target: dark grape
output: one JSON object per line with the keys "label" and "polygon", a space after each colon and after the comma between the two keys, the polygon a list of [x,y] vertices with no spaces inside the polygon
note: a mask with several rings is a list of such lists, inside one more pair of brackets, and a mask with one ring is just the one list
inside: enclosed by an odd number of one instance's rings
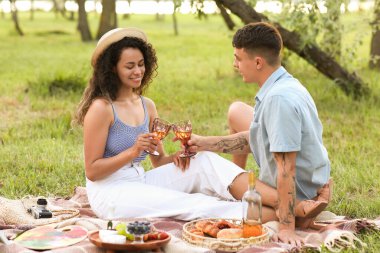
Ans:
{"label": "dark grape", "polygon": [[127,227],[128,232],[134,234],[146,234],[150,232],[151,228],[150,222],[144,222],[134,221],[133,223],[129,223]]}

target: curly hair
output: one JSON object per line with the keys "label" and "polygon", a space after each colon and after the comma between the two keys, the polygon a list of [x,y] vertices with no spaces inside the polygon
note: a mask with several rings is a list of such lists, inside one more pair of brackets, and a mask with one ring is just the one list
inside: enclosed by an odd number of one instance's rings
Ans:
{"label": "curly hair", "polygon": [[267,60],[268,64],[273,65],[280,63],[280,55],[283,45],[282,37],[277,29],[273,26],[268,23],[262,22],[258,22],[256,23],[251,23],[246,25],[237,31],[234,36],[232,42],[233,47],[240,49],[243,48],[247,51],[252,54],[260,54]]}
{"label": "curly hair", "polygon": [[95,99],[99,98],[103,98],[109,101],[115,100],[120,86],[120,81],[118,76],[114,69],[117,64],[124,49],[129,48],[135,48],[140,50],[143,55],[145,68],[145,72],[140,86],[132,91],[139,95],[143,94],[157,73],[157,67],[158,69],[156,53],[151,44],[146,42],[141,39],[133,37],[124,37],[124,38],[110,45],[98,58],[94,67],[92,76],[84,92],[81,100],[78,106],[77,112],[74,120],[78,125],[83,125],[84,118],[90,106]]}

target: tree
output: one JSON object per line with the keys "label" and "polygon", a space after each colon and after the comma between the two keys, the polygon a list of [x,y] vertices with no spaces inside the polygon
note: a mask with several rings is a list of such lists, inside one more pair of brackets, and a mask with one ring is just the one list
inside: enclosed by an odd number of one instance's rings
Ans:
{"label": "tree", "polygon": [[[305,43],[302,40],[300,34],[294,31],[289,31],[278,23],[274,22],[271,22],[278,29],[282,36],[285,47],[294,52],[312,65],[318,70],[336,83],[347,95],[351,95],[356,99],[360,98],[360,97],[369,93],[369,87],[354,73],[350,73],[336,62],[334,59],[322,50],[315,44],[311,42]],[[240,18],[245,23],[264,21],[270,22],[268,17],[257,12],[243,0],[219,0],[222,5]]]}
{"label": "tree", "polygon": [[229,30],[233,30],[233,29],[236,25],[233,21],[229,14],[228,14],[226,10],[220,2],[219,0],[215,0],[216,4],[220,11],[220,13],[223,19]]}
{"label": "tree", "polygon": [[19,24],[18,16],[18,12],[16,6],[16,0],[10,0],[10,4],[12,17],[13,23],[14,21],[15,28],[17,32],[20,36],[23,36],[24,34]]}
{"label": "tree", "polygon": [[[5,13],[3,9],[4,8],[0,8],[0,12],[1,18],[5,19],[3,18],[5,18]],[[1,4],[3,1],[4,0],[0,0],[0,6]]]}
{"label": "tree", "polygon": [[115,0],[102,0],[102,11],[100,19],[100,22],[97,35],[97,39],[100,39],[101,36],[107,32],[117,27],[117,20],[116,7]]}
{"label": "tree", "polygon": [[160,0],[155,0],[157,4],[157,9],[156,14],[155,18],[156,16],[156,21],[159,21],[164,19],[164,14],[161,14],[160,16],[159,9],[159,4]]}
{"label": "tree", "polygon": [[[125,13],[123,16],[123,18],[128,19],[130,17],[130,13]],[[128,4],[128,7],[131,8],[131,4],[132,0],[127,0]]]}
{"label": "tree", "polygon": [[340,9],[342,2],[341,0],[337,0],[333,1],[326,1],[325,3],[327,10],[326,16],[324,20],[324,38],[322,44],[322,46],[326,53],[336,59],[339,60],[341,53],[342,26],[340,22]]}
{"label": "tree", "polygon": [[173,15],[172,13],[173,24],[174,34],[177,36],[179,34],[178,29],[178,24],[176,14],[181,5],[181,0],[172,0],[173,2]]}
{"label": "tree", "polygon": [[58,17],[58,13],[62,13],[60,14],[64,17],[66,16],[65,1],[57,0],[52,0],[56,17]]}
{"label": "tree", "polygon": [[30,20],[34,20],[34,0],[31,0],[30,16]]}
{"label": "tree", "polygon": [[85,0],[77,0],[78,8],[78,25],[77,27],[81,35],[81,40],[84,41],[88,41],[92,40],[92,36],[90,31],[87,18],[87,14],[85,8]]}
{"label": "tree", "polygon": [[372,34],[371,45],[370,54],[371,58],[369,64],[370,68],[376,68],[380,70],[380,0],[375,0],[374,12],[375,16],[373,22],[371,23],[372,27]]}

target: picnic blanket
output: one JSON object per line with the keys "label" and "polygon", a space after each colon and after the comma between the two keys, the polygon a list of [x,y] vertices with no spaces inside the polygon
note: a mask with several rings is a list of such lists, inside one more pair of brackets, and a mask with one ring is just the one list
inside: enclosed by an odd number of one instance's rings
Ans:
{"label": "picnic blanket", "polygon": [[[345,248],[364,248],[367,246],[356,236],[360,233],[374,231],[380,231],[380,217],[374,220],[362,219],[348,219],[342,216],[338,216],[330,212],[324,211],[317,218],[320,222],[324,222],[326,226],[319,230],[297,230],[297,233],[304,238],[305,242],[304,247],[320,250],[323,245],[332,252],[338,252]],[[106,228],[108,221],[97,218],[95,214],[91,209],[87,197],[86,189],[83,187],[76,187],[74,194],[71,198],[49,198],[48,201],[50,206],[54,208],[58,207],[79,210],[79,216],[61,221],[53,225],[57,228],[60,228],[71,225],[77,225],[85,227],[88,231],[92,231]],[[182,231],[182,226],[186,222],[167,218],[160,219],[149,219],[157,229],[168,231],[172,236],[172,241],[162,249],[163,252],[168,253],[194,252],[199,253],[214,253],[215,251],[209,249],[197,247],[188,244],[181,239]],[[270,242],[263,245],[253,247],[239,251],[239,253],[270,252],[296,252],[302,250],[293,247],[289,244]],[[95,246],[87,239],[74,245],[64,248],[50,250],[49,253],[61,253],[66,252],[77,253],[104,253],[105,251]],[[8,239],[14,238],[17,234],[35,227],[37,225],[21,224],[7,224],[5,220],[0,215],[0,238],[1,234]],[[12,242],[9,244],[2,243],[0,239],[0,253],[31,253],[36,251],[26,249],[20,245]],[[272,234],[278,230],[278,222],[270,222],[266,224]]]}

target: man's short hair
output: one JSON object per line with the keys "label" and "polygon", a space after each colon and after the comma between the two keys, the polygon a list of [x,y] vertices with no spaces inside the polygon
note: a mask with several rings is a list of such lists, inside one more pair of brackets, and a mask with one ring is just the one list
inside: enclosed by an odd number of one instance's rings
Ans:
{"label": "man's short hair", "polygon": [[268,23],[262,22],[248,24],[238,30],[234,35],[232,43],[233,47],[240,49],[242,48],[246,50],[250,54],[257,54],[265,58],[268,63],[273,66],[280,63],[280,55],[282,48],[283,44],[281,36],[278,30],[273,26]]}

